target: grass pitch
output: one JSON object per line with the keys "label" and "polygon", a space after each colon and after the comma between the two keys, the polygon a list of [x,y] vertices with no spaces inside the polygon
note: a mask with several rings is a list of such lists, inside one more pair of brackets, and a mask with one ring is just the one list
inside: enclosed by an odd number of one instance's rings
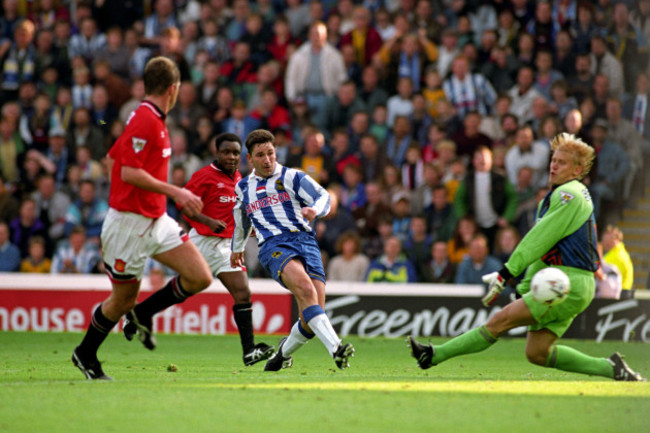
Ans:
{"label": "grass pitch", "polygon": [[[159,348],[149,353],[137,341],[127,342],[119,335],[110,335],[98,354],[107,373],[116,379],[111,382],[87,381],[69,360],[73,348],[80,342],[82,334],[0,332],[0,432],[153,432],[393,432],[648,432],[647,418],[650,407],[650,383],[626,383],[536,367],[525,362],[523,339],[504,339],[483,353],[457,358],[423,372],[409,355],[404,340],[345,338],[356,346],[350,369],[339,372],[321,344],[314,340],[294,355],[294,367],[275,373],[264,373],[262,363],[247,368],[242,365],[238,336],[158,336]],[[598,343],[566,340],[562,342],[593,355],[607,357],[616,350],[624,354],[631,367],[650,377],[650,345],[615,342]],[[264,336],[256,339],[277,345],[278,336]]]}

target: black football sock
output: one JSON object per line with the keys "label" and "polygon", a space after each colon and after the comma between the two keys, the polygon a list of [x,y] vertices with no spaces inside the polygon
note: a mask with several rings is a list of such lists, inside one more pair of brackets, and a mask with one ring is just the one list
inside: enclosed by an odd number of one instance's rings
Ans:
{"label": "black football sock", "polygon": [[237,304],[233,305],[234,318],[238,328],[242,347],[244,354],[250,352],[254,346],[254,338],[252,318],[252,303]]}
{"label": "black football sock", "polygon": [[180,282],[180,276],[176,276],[169,281],[165,286],[150,296],[141,303],[137,305],[134,309],[136,316],[140,322],[148,322],[157,313],[173,305],[184,302],[191,294],[183,289]]}
{"label": "black football sock", "polygon": [[77,350],[81,353],[81,356],[92,357],[96,357],[96,354],[99,347],[106,338],[108,334],[117,323],[112,321],[104,316],[101,310],[101,303],[94,312],[91,318],[91,322],[83,339]]}

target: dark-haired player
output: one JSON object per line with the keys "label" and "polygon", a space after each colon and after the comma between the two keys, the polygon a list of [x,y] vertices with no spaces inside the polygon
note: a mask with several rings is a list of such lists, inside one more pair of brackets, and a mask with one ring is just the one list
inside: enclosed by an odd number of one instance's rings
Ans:
{"label": "dark-haired player", "polygon": [[[156,346],[151,331],[151,318],[154,312],[183,301],[188,297],[208,287],[212,281],[210,270],[204,258],[177,223],[166,214],[166,197],[172,198],[186,214],[192,216],[200,213],[203,206],[201,198],[191,192],[168,183],[168,168],[171,149],[165,118],[176,102],[180,81],[180,75],[176,64],[164,57],[155,57],[148,62],[144,71],[145,98],[127,120],[124,131],[108,154],[111,167],[110,208],[103,224],[101,236],[104,263],[112,285],[111,295],[94,311],[90,325],[80,345],[73,350],[72,361],[88,379],[111,379],[103,371],[97,356],[98,348],[121,317],[126,314],[133,332],[130,338],[137,332],[141,341],[151,348]],[[147,257],[151,257],[175,270],[179,275],[147,299],[149,309],[138,311],[138,318],[131,311],[136,302]]]}
{"label": "dark-haired player", "polygon": [[273,355],[274,348],[264,343],[254,344],[251,295],[245,268],[241,266],[230,266],[230,249],[234,228],[233,208],[236,201],[235,186],[242,178],[238,170],[243,142],[236,134],[225,133],[215,137],[216,157],[214,162],[195,173],[184,187],[203,199],[204,206],[202,214],[186,218],[191,226],[190,238],[207,261],[213,274],[218,278],[234,298],[233,314],[240,333],[244,364],[250,366]]}

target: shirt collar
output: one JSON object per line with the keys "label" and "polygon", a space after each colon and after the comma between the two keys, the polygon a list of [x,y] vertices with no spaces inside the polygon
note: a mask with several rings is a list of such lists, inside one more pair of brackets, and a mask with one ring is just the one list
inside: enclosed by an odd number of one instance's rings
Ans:
{"label": "shirt collar", "polygon": [[276,162],[276,164],[274,172],[269,176],[265,178],[257,175],[255,170],[253,169],[252,173],[250,174],[252,175],[258,180],[263,180],[274,176],[280,173],[282,169],[282,165],[280,163]]}
{"label": "shirt collar", "polygon": [[166,118],[166,114],[156,105],[152,102],[147,100],[142,100],[140,105],[144,105],[151,109],[154,113],[164,121]]}

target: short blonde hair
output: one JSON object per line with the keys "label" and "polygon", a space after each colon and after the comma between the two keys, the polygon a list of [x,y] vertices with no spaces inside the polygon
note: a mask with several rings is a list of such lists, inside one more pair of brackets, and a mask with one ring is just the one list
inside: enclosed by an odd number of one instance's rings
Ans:
{"label": "short blonde hair", "polygon": [[572,134],[566,133],[559,133],[550,143],[552,152],[562,151],[571,154],[573,159],[574,164],[583,167],[583,172],[579,175],[578,180],[582,179],[591,171],[595,157],[595,153],[594,148],[590,146],[579,138]]}
{"label": "short blonde hair", "polygon": [[605,230],[605,234],[611,234],[615,241],[620,242],[624,241],[623,240],[623,234],[621,230],[617,227],[612,225],[608,225]]}

